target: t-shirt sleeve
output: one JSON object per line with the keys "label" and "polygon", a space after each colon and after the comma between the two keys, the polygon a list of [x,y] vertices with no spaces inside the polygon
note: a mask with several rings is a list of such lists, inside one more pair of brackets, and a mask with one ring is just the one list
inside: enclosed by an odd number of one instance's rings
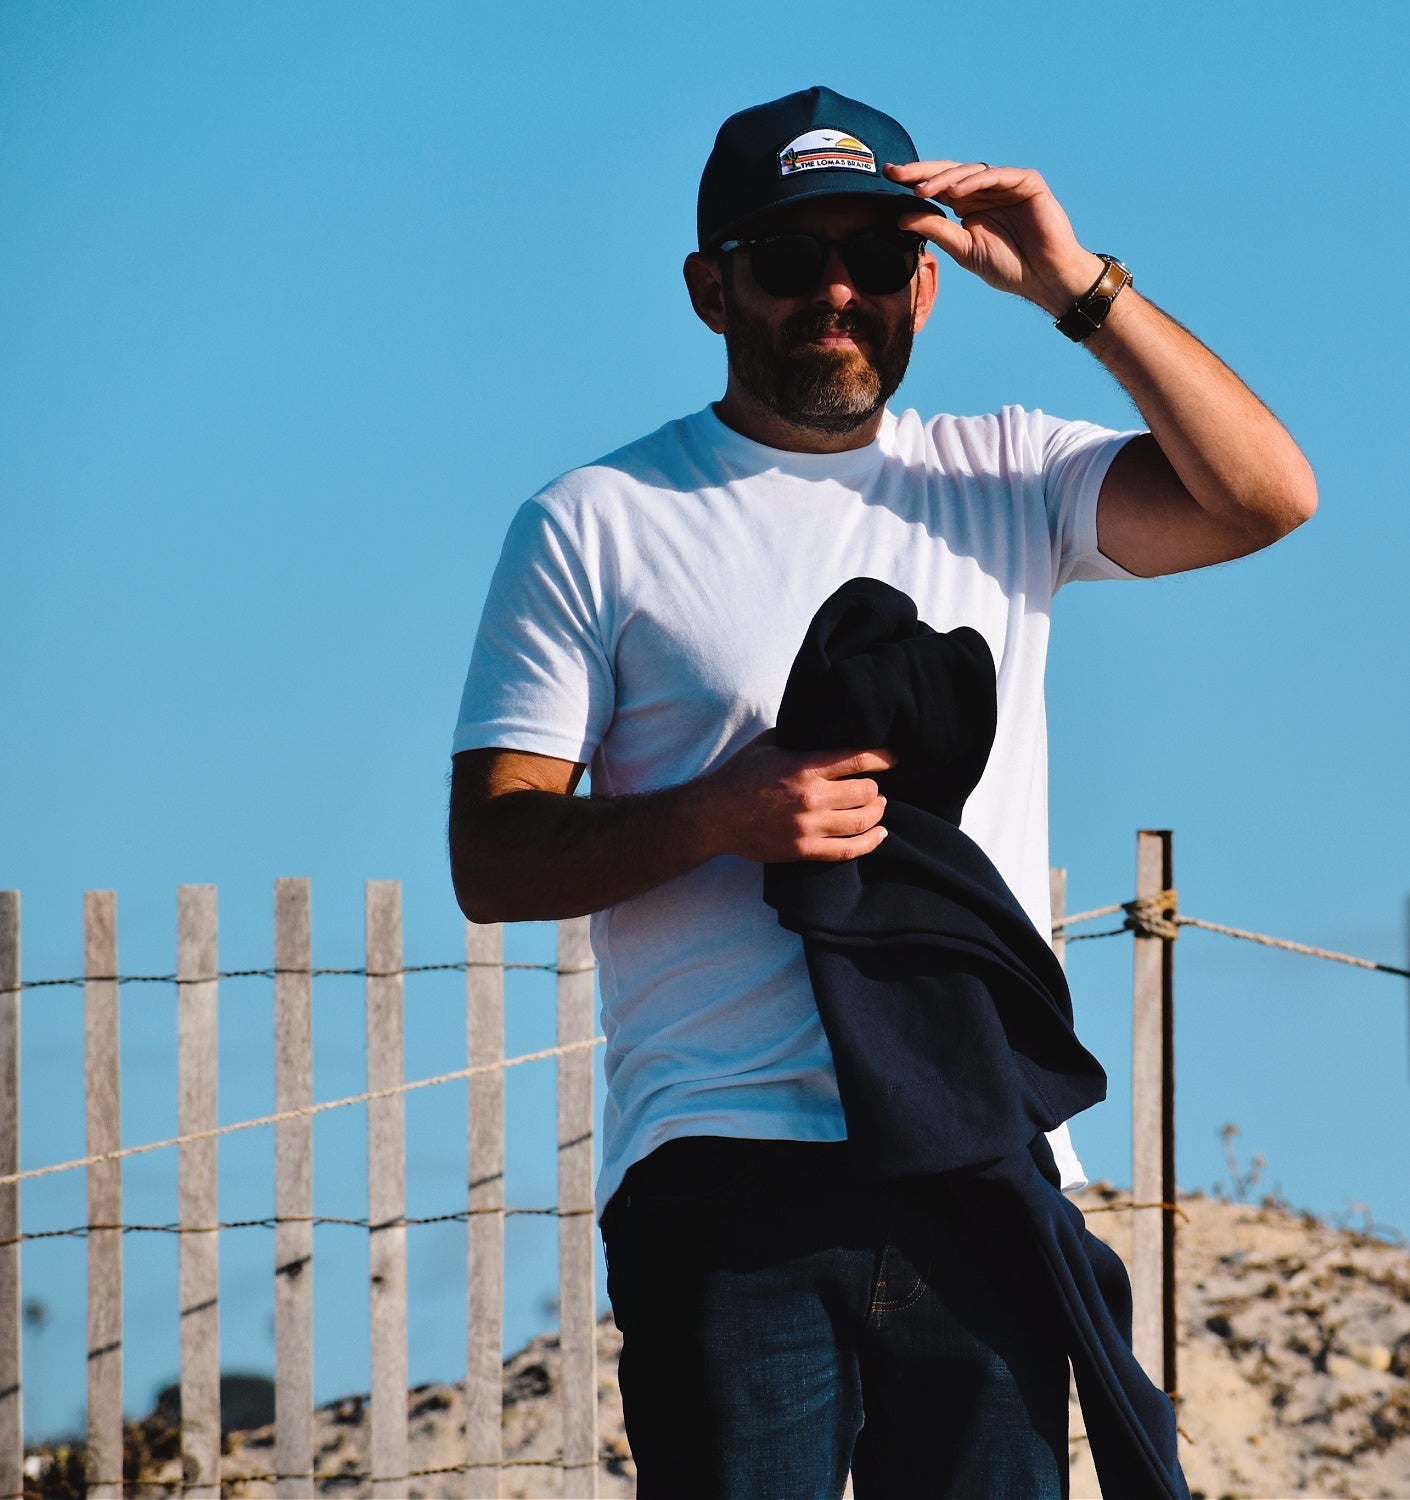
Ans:
{"label": "t-shirt sleeve", "polygon": [[593,589],[578,551],[544,506],[533,500],[522,506],[511,525],[490,584],[462,696],[451,752],[494,747],[527,751],[586,764],[605,733],[613,712],[614,682],[610,654],[604,645]]}
{"label": "t-shirt sleeve", "polygon": [[1044,491],[1052,553],[1054,590],[1070,581],[1135,577],[1101,552],[1097,540],[1097,505],[1102,484],[1115,454],[1138,432],[1120,432],[1080,421],[1066,421],[1039,413],[1041,419]]}

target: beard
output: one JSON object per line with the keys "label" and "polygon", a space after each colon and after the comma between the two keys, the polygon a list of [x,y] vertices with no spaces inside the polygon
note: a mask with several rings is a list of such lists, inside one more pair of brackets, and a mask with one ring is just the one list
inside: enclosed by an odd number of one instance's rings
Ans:
{"label": "beard", "polygon": [[[726,287],[727,325],[725,339],[730,369],[745,391],[773,414],[796,427],[836,435],[849,433],[873,418],[898,387],[909,363],[914,335],[909,314],[891,326],[870,310],[856,308],[840,311],[811,307],[799,310],[778,326],[741,307]],[[821,336],[844,333],[869,346],[870,357],[860,349],[823,349],[810,343]]]}

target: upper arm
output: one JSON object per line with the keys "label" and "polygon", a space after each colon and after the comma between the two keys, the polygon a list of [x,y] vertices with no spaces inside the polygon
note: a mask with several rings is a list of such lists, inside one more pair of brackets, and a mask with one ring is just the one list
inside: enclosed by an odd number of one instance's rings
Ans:
{"label": "upper arm", "polygon": [[[498,888],[506,859],[511,865],[525,854],[524,828],[501,816],[485,817],[486,811],[500,798],[516,792],[542,792],[572,795],[585,768],[582,764],[522,751],[493,748],[464,751],[453,755],[448,836],[452,882],[462,910],[473,921],[501,920],[486,898]],[[496,813],[517,811],[501,804]]]}
{"label": "upper arm", "polygon": [[1151,577],[1174,573],[1232,560],[1257,550],[1273,539],[1251,527],[1246,530],[1212,516],[1191,496],[1153,436],[1148,433],[1131,438],[1113,457],[1100,489],[1096,514],[1098,547],[1107,558],[1134,574]]}
{"label": "upper arm", "polygon": [[586,765],[535,753],[498,748],[463,751],[453,756],[450,803],[451,831],[473,820],[475,813],[496,797],[517,791],[532,790],[571,794],[575,791]]}

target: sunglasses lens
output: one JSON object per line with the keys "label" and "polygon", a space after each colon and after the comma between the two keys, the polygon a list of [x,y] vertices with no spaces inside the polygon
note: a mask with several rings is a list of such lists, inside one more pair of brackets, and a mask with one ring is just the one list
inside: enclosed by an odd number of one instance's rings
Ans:
{"label": "sunglasses lens", "polygon": [[[750,265],[756,283],[768,294],[778,297],[806,296],[817,287],[827,262],[831,244],[804,233],[776,235],[753,242],[750,248]],[[916,272],[919,242],[915,236],[898,233],[864,231],[835,242],[848,274],[859,292],[875,295],[892,294],[902,289]]]}
{"label": "sunglasses lens", "polygon": [[755,281],[767,293],[776,297],[804,296],[817,286],[827,260],[827,249],[818,239],[806,234],[784,234],[755,242],[750,249],[750,262]]}
{"label": "sunglasses lens", "polygon": [[919,249],[914,238],[878,233],[862,233],[843,241],[839,248],[845,264],[857,289],[865,293],[888,294],[901,290],[915,273]]}

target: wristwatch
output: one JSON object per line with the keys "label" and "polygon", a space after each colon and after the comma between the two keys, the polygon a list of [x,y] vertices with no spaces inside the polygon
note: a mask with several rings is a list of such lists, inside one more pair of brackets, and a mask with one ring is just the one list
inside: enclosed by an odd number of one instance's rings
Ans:
{"label": "wristwatch", "polygon": [[1103,254],[1104,270],[1092,288],[1055,322],[1055,327],[1068,338],[1077,342],[1084,341],[1101,327],[1117,295],[1134,281],[1128,268],[1119,260],[1112,256]]}

